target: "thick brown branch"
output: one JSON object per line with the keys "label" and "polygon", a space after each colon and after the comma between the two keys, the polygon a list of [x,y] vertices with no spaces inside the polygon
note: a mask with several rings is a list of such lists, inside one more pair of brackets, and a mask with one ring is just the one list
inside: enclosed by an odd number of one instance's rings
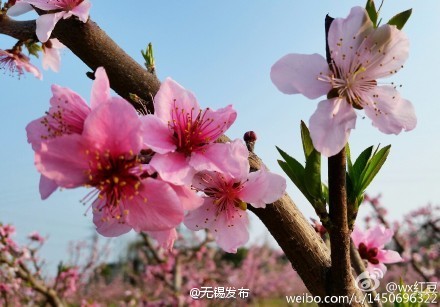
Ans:
{"label": "thick brown branch", "polygon": [[33,39],[37,40],[35,32],[36,28],[36,24],[35,20],[27,21],[16,21],[8,17],[7,15],[1,14],[0,17],[0,34],[8,35],[19,40],[25,41],[29,39]]}

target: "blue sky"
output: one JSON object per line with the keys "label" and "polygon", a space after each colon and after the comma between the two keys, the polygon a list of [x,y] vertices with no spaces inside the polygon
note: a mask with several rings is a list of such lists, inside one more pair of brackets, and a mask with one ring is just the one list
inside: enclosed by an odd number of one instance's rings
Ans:
{"label": "blue sky", "polygon": [[[140,51],[151,41],[154,46],[158,76],[161,80],[169,76],[194,92],[202,106],[217,108],[233,103],[238,112],[238,118],[227,134],[232,138],[240,138],[247,130],[255,130],[259,138],[255,149],[271,170],[283,174],[275,162],[279,157],[275,149],[276,144],[295,157],[302,159],[302,150],[299,135],[299,120],[307,121],[320,100],[312,101],[298,95],[290,96],[279,93],[269,79],[270,66],[286,53],[324,53],[324,18],[327,13],[335,17],[346,17],[352,5],[364,5],[364,1],[230,1],[141,1],[111,2],[103,0],[92,0],[91,18],[137,61],[142,62]],[[383,169],[368,190],[372,194],[382,193],[384,202],[392,218],[400,218],[404,213],[430,202],[439,204],[440,162],[439,120],[440,108],[438,101],[439,40],[440,20],[437,15],[440,10],[440,2],[433,0],[418,1],[410,0],[393,1],[387,0],[381,12],[385,22],[394,14],[412,7],[413,15],[404,29],[411,41],[410,56],[404,69],[390,79],[380,80],[383,84],[393,82],[403,85],[401,95],[414,103],[419,123],[414,131],[396,136],[384,135],[372,126],[368,118],[358,117],[357,126],[350,138],[352,152],[356,155],[369,145],[392,144],[391,154]],[[38,198],[38,174],[33,165],[33,153],[26,141],[25,127],[28,122],[42,115],[47,108],[51,94],[50,85],[54,83],[72,88],[88,100],[90,95],[91,81],[84,75],[89,69],[67,49],[63,54],[61,73],[44,72],[44,80],[40,81],[27,74],[19,80],[0,73],[1,102],[3,111],[0,133],[3,146],[0,152],[1,167],[0,188],[0,222],[15,224],[21,237],[34,230],[51,237],[43,252],[53,266],[66,256],[67,242],[90,237],[94,229],[90,214],[84,218],[85,208],[78,202],[86,193],[84,189],[58,191],[44,202]],[[297,190],[289,182],[289,193],[307,217],[314,216],[313,211]],[[267,234],[262,225],[255,220],[251,227],[253,241],[261,241]],[[0,49],[9,48],[16,42],[0,35]],[[116,241],[124,242],[133,235],[128,235]],[[38,58],[33,61],[40,67]]]}

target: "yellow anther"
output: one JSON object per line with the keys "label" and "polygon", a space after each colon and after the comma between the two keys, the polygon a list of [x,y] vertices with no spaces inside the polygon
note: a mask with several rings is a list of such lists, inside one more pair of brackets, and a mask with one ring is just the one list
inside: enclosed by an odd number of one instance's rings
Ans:
{"label": "yellow anther", "polygon": [[238,205],[238,206],[240,209],[245,211],[247,208],[247,203],[242,201],[241,200],[239,204]]}
{"label": "yellow anther", "polygon": [[113,182],[116,184],[118,184],[119,180],[119,177],[115,176],[113,176]]}

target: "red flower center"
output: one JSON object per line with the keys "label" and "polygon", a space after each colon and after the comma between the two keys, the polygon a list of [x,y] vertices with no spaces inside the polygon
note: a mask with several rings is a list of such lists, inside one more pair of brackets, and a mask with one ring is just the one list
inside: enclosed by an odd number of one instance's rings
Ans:
{"label": "red flower center", "polygon": [[374,247],[372,248],[368,248],[364,243],[360,243],[358,249],[360,255],[362,259],[364,259],[373,264],[379,264],[379,260],[377,258],[378,252],[378,248]]}
{"label": "red flower center", "polygon": [[171,116],[172,120],[168,124],[169,128],[173,131],[173,136],[176,142],[178,152],[181,152],[188,156],[194,151],[202,149],[207,144],[215,141],[220,135],[224,133],[224,129],[227,123],[225,121],[221,126],[214,122],[214,120],[207,115],[209,108],[195,112],[194,107],[189,111],[176,106],[176,100],[174,100],[174,107]]}

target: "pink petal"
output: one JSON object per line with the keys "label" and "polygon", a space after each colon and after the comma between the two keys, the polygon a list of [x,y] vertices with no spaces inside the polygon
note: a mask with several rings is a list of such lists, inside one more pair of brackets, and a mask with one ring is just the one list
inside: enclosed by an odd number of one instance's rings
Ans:
{"label": "pink petal", "polygon": [[392,229],[387,229],[382,225],[378,225],[373,228],[369,229],[366,233],[365,237],[365,241],[364,243],[370,248],[375,247],[380,249],[384,247],[384,245],[388,243],[392,238],[394,233]]}
{"label": "pink petal", "polygon": [[372,80],[391,76],[402,68],[409,54],[409,40],[404,32],[400,31],[396,27],[385,24],[376,29],[364,43],[360,48],[364,68],[365,67],[368,78]]}
{"label": "pink petal", "polygon": [[[42,65],[45,70],[51,69],[51,70],[55,72],[59,72],[61,60],[60,54],[58,49],[54,48],[50,48],[44,47],[43,50],[43,56]],[[56,39],[51,39],[54,40]]]}
{"label": "pink petal", "polygon": [[191,184],[192,178],[196,172],[188,163],[187,158],[183,154],[176,152],[171,153],[163,154],[155,154],[150,162],[150,164],[159,174],[162,179],[168,182],[178,185],[187,185]]}
{"label": "pink petal", "polygon": [[356,114],[352,106],[343,99],[334,98],[336,99],[324,100],[319,103],[317,109],[310,119],[309,124],[310,132],[314,147],[323,155],[327,157],[337,154],[345,145],[348,140],[351,129],[355,128],[356,118]]}
{"label": "pink petal", "polygon": [[35,163],[38,170],[40,172],[49,179],[55,181],[57,185],[67,188],[72,188],[80,186],[88,182],[88,178],[85,172],[89,167],[85,154],[85,145],[81,136],[77,134],[73,134],[54,139],[50,142],[44,143],[41,144],[41,150],[36,152]]}
{"label": "pink petal", "polygon": [[36,34],[40,42],[46,42],[50,37],[52,32],[55,27],[56,23],[67,13],[64,12],[57,12],[59,13],[41,15],[36,21]]}
{"label": "pink petal", "polygon": [[91,5],[92,4],[88,1],[90,0],[84,0],[77,6],[71,10],[72,13],[79,18],[82,22],[86,23],[89,17],[89,13]]}
{"label": "pink petal", "polygon": [[309,98],[314,99],[326,94],[330,91],[332,87],[330,83],[318,80],[320,75],[329,75],[330,71],[327,62],[321,55],[317,54],[308,55],[302,54],[288,54],[279,60],[272,66],[270,75],[272,81],[280,91],[286,94],[295,94],[300,93]]}
{"label": "pink petal", "polygon": [[170,78],[167,78],[161,85],[159,90],[154,99],[155,116],[156,115],[165,122],[172,120],[171,115],[174,109],[175,108],[182,109],[187,112],[191,112],[192,108],[194,114],[198,114],[200,109],[199,105],[194,95],[189,91],[188,91],[179,84]]}
{"label": "pink petal", "polygon": [[142,123],[144,132],[143,137],[144,142],[146,146],[152,149],[156,152],[162,154],[173,152],[177,147],[176,142],[171,133],[171,131],[165,123],[155,115],[149,114],[141,118]]}
{"label": "pink petal", "polygon": [[40,195],[42,200],[44,200],[48,198],[58,187],[58,186],[55,181],[49,179],[43,175],[40,176],[39,189]]}
{"label": "pink petal", "polygon": [[102,67],[98,67],[95,73],[95,79],[93,82],[91,93],[91,98],[90,100],[92,109],[96,107],[102,103],[109,101],[111,99],[110,90],[110,84],[105,69]]}
{"label": "pink petal", "polygon": [[115,156],[129,152],[138,153],[142,147],[141,124],[139,117],[133,107],[123,99],[119,99],[108,103],[102,104],[93,110],[87,118],[84,124],[83,136],[89,140],[90,144],[95,144],[96,147],[102,150],[110,150]]}
{"label": "pink petal", "polygon": [[41,117],[37,119],[30,122],[26,127],[27,136],[28,142],[32,145],[32,149],[35,151],[40,149],[41,143],[42,142],[47,140],[44,138],[47,134],[47,129],[41,122],[44,118],[45,117]]}
{"label": "pink petal", "polygon": [[358,228],[360,227],[355,226],[351,235],[351,237],[355,246],[358,247],[360,243],[364,243],[365,241],[365,236],[363,232]]}
{"label": "pink petal", "polygon": [[[121,223],[120,220],[110,216],[104,216],[104,210],[100,211],[94,208],[93,213],[93,221],[96,227],[98,233],[106,237],[116,237],[126,233],[130,231],[132,227],[126,223]],[[97,203],[95,202],[93,206]]]}
{"label": "pink petal", "polygon": [[16,2],[16,4],[9,8],[7,12],[7,15],[15,17],[16,16],[18,16],[33,10],[33,8],[29,3],[21,2]]}
{"label": "pink petal", "polygon": [[203,151],[195,152],[192,155],[189,162],[192,167],[198,171],[207,170],[228,174],[238,180],[245,179],[249,171],[248,150],[241,140],[238,139],[230,143],[214,143],[205,147]]}
{"label": "pink petal", "polygon": [[192,230],[197,231],[203,229],[209,229],[214,221],[216,217],[216,213],[215,206],[212,198],[204,198],[204,201],[203,205],[194,210],[188,212],[184,219],[184,225],[188,228]]}
{"label": "pink petal", "polygon": [[244,245],[249,239],[248,224],[249,224],[248,217],[246,212],[240,209],[234,208],[236,212],[232,217],[230,213],[226,215],[224,211],[219,214],[210,228],[218,245],[225,251],[229,253],[236,253],[238,248]]}
{"label": "pink petal", "polygon": [[38,8],[45,11],[60,9],[60,7],[57,3],[58,1],[37,0],[22,0],[19,2],[25,2]]}
{"label": "pink petal", "polygon": [[42,80],[42,75],[38,68],[29,62],[23,62],[19,64],[17,62],[17,66],[21,66],[22,67],[28,72],[32,74],[37,78],[41,80]]}
{"label": "pink petal", "polygon": [[391,86],[379,86],[370,92],[368,99],[369,103],[364,105],[365,113],[373,122],[373,126],[377,127],[381,132],[389,134],[399,134],[402,130],[409,131],[415,128],[417,121],[414,109],[411,103],[407,100],[401,98],[399,93]]}
{"label": "pink petal", "polygon": [[52,48],[56,49],[60,49],[65,48],[65,45],[64,45],[56,38],[52,39],[51,38],[50,42],[52,46]]}
{"label": "pink petal", "polygon": [[163,231],[148,231],[147,234],[151,236],[159,243],[160,247],[161,247],[167,250],[172,250],[174,243],[177,238],[177,232],[175,228],[172,228],[174,229]]}
{"label": "pink petal", "polygon": [[404,261],[404,259],[400,256],[398,252],[390,250],[379,250],[377,257],[378,260],[383,263],[395,263]]}
{"label": "pink petal", "polygon": [[184,210],[193,210],[199,207],[203,204],[204,199],[195,192],[194,190],[187,186],[181,186],[171,185],[172,189],[173,188],[177,195],[182,205]]}
{"label": "pink petal", "polygon": [[260,208],[265,208],[266,204],[272,203],[279,199],[285,192],[286,186],[286,180],[282,177],[276,174],[269,172],[265,170],[258,170],[260,171],[253,172],[248,175],[248,179],[245,184],[243,188],[238,195],[241,200],[251,204],[255,207]]}
{"label": "pink petal", "polygon": [[142,231],[158,231],[169,230],[177,226],[183,219],[183,208],[176,194],[169,184],[162,181],[151,178],[146,178],[142,183],[139,193],[139,197],[136,197],[132,200],[126,201],[125,206],[129,211],[126,220],[137,232]]}
{"label": "pink petal", "polygon": [[[208,142],[213,142],[226,132],[226,131],[235,121],[237,116],[237,112],[233,109],[232,105],[228,105],[227,107],[216,110],[206,109],[204,115],[205,119],[208,119],[212,121],[204,130],[205,133],[210,130],[213,131],[208,133],[209,137]],[[213,129],[213,127],[222,127],[222,129]]]}
{"label": "pink petal", "polygon": [[225,181],[233,180],[229,175],[216,172],[212,171],[200,171],[195,174],[192,181],[192,187],[193,187],[198,190],[204,190],[207,188],[212,188],[212,187],[221,185],[220,180],[219,182],[218,178],[225,178]]}
{"label": "pink petal", "polygon": [[76,133],[80,134],[83,132],[84,124],[86,118],[90,114],[91,110],[84,99],[75,92],[67,88],[56,85],[52,85],[51,90],[53,95],[50,100],[50,104],[51,106],[49,110],[50,113],[56,112],[62,109],[69,114],[64,114],[65,119],[67,120],[67,116],[70,120],[69,125],[69,129],[71,133]]}
{"label": "pink petal", "polygon": [[329,30],[328,38],[328,42],[332,58],[340,69],[345,72],[349,72],[351,63],[355,61],[357,56],[355,51],[359,49],[366,36],[374,30],[373,25],[364,8],[358,6],[352,8],[347,18],[336,18],[332,23]]}

